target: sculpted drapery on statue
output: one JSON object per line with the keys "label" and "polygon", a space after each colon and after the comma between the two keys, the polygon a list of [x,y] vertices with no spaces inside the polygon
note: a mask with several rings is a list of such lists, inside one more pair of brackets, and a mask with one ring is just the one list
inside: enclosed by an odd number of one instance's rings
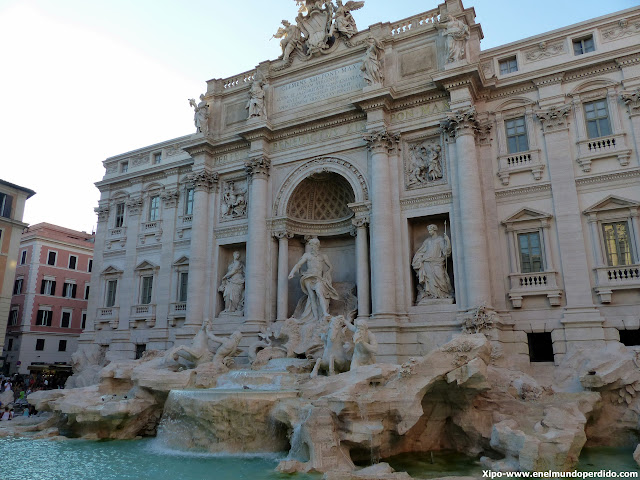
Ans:
{"label": "sculpted drapery on statue", "polygon": [[355,21],[351,15],[351,11],[357,10],[363,7],[365,2],[363,1],[348,1],[344,6],[341,0],[337,0],[337,8],[334,15],[334,22],[330,30],[329,35],[332,36],[335,32],[339,32],[348,38],[350,38],[358,32]]}
{"label": "sculpted drapery on statue", "polygon": [[189,99],[189,103],[194,109],[194,123],[196,127],[196,133],[202,133],[207,136],[208,132],[208,120],[209,116],[208,109],[208,105],[205,101],[205,97],[202,93],[200,96],[200,102],[196,103],[195,99]]}
{"label": "sculpted drapery on statue", "polygon": [[470,37],[469,27],[462,21],[451,16],[448,16],[446,20],[438,22],[435,24],[438,29],[445,29],[445,34],[447,38],[448,62],[455,62],[466,58],[466,44]]}
{"label": "sculpted drapery on statue", "polygon": [[414,256],[412,266],[418,276],[419,283],[416,304],[420,304],[423,300],[452,298],[452,290],[451,283],[446,268],[446,260],[451,254],[451,243],[449,238],[445,232],[444,236],[438,236],[438,230],[436,225],[432,224],[428,226],[429,237],[423,243]]}
{"label": "sculpted drapery on statue", "polygon": [[222,292],[225,305],[224,313],[242,313],[244,306],[244,292],[245,286],[244,265],[240,260],[240,252],[236,251],[233,254],[233,261],[228,265],[227,273],[223,276],[219,291]]}
{"label": "sculpted drapery on statue", "polygon": [[301,281],[301,285],[302,291],[308,296],[303,315],[304,319],[310,312],[316,321],[329,316],[329,303],[330,299],[338,299],[339,295],[333,287],[331,275],[333,268],[327,256],[320,253],[320,241],[316,238],[312,238],[308,243],[310,248],[309,252],[304,254],[292,269],[288,277],[291,280],[303,264],[307,263],[307,270],[302,274]]}
{"label": "sculpted drapery on statue", "polygon": [[283,27],[280,27],[273,37],[276,38],[281,39],[280,44],[282,49],[284,62],[288,61],[290,56],[298,45],[301,40],[301,28],[297,25],[292,25],[288,20],[282,20]]}
{"label": "sculpted drapery on statue", "polygon": [[265,105],[265,96],[264,85],[265,83],[263,77],[257,73],[249,92],[250,97],[245,108],[248,109],[249,118],[266,116]]}
{"label": "sculpted drapery on statue", "polygon": [[384,75],[382,69],[382,63],[380,59],[382,50],[382,45],[374,39],[369,39],[369,46],[362,61],[361,70],[363,73],[363,78],[368,85],[378,84],[382,84],[384,80]]}

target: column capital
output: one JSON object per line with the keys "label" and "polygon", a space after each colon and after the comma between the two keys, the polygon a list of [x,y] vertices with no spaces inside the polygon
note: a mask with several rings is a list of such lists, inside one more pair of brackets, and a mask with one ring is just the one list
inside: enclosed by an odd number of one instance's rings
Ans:
{"label": "column capital", "polygon": [[126,206],[130,215],[139,215],[143,206],[143,199],[141,196],[139,197],[130,198],[126,203]]}
{"label": "column capital", "polygon": [[108,205],[98,205],[100,206],[94,208],[94,212],[97,214],[98,218],[98,222],[104,222],[108,220],[110,209]]}
{"label": "column capital", "polygon": [[177,205],[179,197],[179,191],[176,189],[170,190],[164,191],[161,195],[161,199],[163,200],[165,207],[170,208],[175,208]]}
{"label": "column capital", "polygon": [[370,150],[375,153],[383,153],[392,151],[400,141],[400,134],[389,133],[385,128],[379,130],[365,133],[363,137],[369,149]]}
{"label": "column capital", "polygon": [[198,172],[194,172],[188,179],[191,183],[192,182],[196,191],[204,191],[208,192],[217,185],[219,176],[217,172],[211,172],[204,170]]}
{"label": "column capital", "polygon": [[476,119],[477,114],[475,106],[456,110],[447,114],[447,120],[441,121],[441,128],[452,137],[458,137],[464,135],[474,135],[478,129],[479,125],[477,118]]}
{"label": "column capital", "polygon": [[544,109],[536,110],[535,114],[542,124],[544,133],[550,133],[568,128],[569,115],[573,107],[572,103],[559,106],[554,106]]}
{"label": "column capital", "polygon": [[272,235],[279,240],[286,239],[290,239],[294,237],[294,234],[290,232],[285,230],[280,230],[282,231],[276,231],[272,232]]}
{"label": "column capital", "polygon": [[251,178],[259,176],[264,177],[268,176],[270,171],[271,163],[270,159],[264,155],[263,155],[246,160],[244,165],[245,171],[249,178]]}
{"label": "column capital", "polygon": [[627,105],[628,109],[629,116],[640,115],[640,86],[634,90],[621,92],[620,97],[623,102]]}
{"label": "column capital", "polygon": [[356,228],[366,228],[366,227],[370,222],[370,218],[367,214],[367,216],[362,216],[352,219],[352,225]]}

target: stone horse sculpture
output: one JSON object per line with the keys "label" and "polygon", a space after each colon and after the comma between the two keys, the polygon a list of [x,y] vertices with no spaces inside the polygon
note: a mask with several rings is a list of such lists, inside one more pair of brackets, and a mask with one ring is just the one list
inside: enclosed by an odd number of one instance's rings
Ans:
{"label": "stone horse sculpture", "polygon": [[321,335],[321,339],[325,342],[322,357],[318,358],[311,374],[312,379],[317,376],[320,368],[327,372],[328,376],[348,371],[351,363],[351,358],[345,333],[347,325],[343,316],[339,315],[331,318],[327,332]]}
{"label": "stone horse sculpture", "polygon": [[170,351],[167,357],[173,358],[173,361],[178,362],[180,358],[193,365],[193,369],[201,364],[212,361],[214,355],[209,348],[207,331],[210,323],[210,319],[205,319],[200,329],[192,341],[191,345],[189,346],[182,345]]}

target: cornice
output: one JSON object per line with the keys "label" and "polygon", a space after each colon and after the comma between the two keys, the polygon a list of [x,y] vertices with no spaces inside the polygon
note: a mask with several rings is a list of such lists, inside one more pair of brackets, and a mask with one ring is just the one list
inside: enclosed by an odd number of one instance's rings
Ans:
{"label": "cornice", "polygon": [[500,190],[496,190],[495,194],[496,198],[504,198],[516,196],[520,196],[539,193],[544,192],[551,191],[551,183],[547,183],[534,185],[530,185],[522,187],[513,188]]}
{"label": "cornice", "polygon": [[623,179],[640,177],[640,166],[635,168],[621,171],[588,176],[589,177],[581,177],[576,179],[576,185],[579,186],[594,184],[599,183],[604,183]]}
{"label": "cornice", "polygon": [[452,203],[452,191],[446,191],[446,192],[424,195],[409,197],[401,199],[400,202],[401,210],[411,210],[433,205],[440,205]]}
{"label": "cornice", "polygon": [[301,125],[287,128],[273,133],[271,137],[272,142],[292,137],[311,132],[359,121],[366,121],[367,115],[363,112],[351,112],[332,118],[329,120],[308,122]]}
{"label": "cornice", "polygon": [[214,236],[217,238],[225,238],[243,236],[248,234],[248,226],[245,222],[243,224],[231,226],[232,227],[227,227],[214,229]]}
{"label": "cornice", "polygon": [[192,157],[200,154],[204,154],[212,156],[215,154],[215,146],[209,139],[205,138],[203,140],[181,147]]}
{"label": "cornice", "polygon": [[450,95],[446,92],[440,91],[434,91],[433,93],[425,95],[424,94],[412,95],[403,100],[399,100],[394,103],[391,109],[392,112],[403,110],[414,107],[422,105],[431,103],[431,102],[444,99],[448,100]]}
{"label": "cornice", "polygon": [[620,69],[618,65],[615,61],[611,61],[597,66],[586,67],[568,72],[564,75],[564,79],[566,82],[579,79],[586,78],[593,76],[599,75]]}

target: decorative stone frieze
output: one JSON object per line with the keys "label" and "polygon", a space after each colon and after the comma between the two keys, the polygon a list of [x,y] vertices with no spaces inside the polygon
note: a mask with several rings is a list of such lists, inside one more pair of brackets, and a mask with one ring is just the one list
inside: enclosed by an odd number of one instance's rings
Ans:
{"label": "decorative stone frieze", "polygon": [[615,25],[601,29],[603,42],[609,42],[628,36],[638,34],[640,33],[640,19],[636,18],[632,20],[626,19],[621,19]]}
{"label": "decorative stone frieze", "polygon": [[630,91],[623,91],[620,95],[621,100],[627,105],[629,115],[632,116],[640,115],[640,86],[634,90]]}
{"label": "decorative stone frieze", "polygon": [[534,48],[523,51],[525,59],[529,62],[534,62],[546,59],[558,55],[566,53],[565,48],[565,41],[562,40],[557,42],[550,42],[542,41]]}
{"label": "decorative stone frieze", "polygon": [[537,110],[535,114],[542,124],[544,133],[550,133],[568,128],[569,115],[572,109],[572,104],[566,104],[561,106],[555,106],[542,110]]}
{"label": "decorative stone frieze", "polygon": [[170,190],[162,193],[160,198],[163,200],[164,204],[167,208],[175,208],[177,205],[179,197],[179,190]]}
{"label": "decorative stone frieze", "polygon": [[271,162],[269,158],[263,155],[258,157],[248,159],[245,163],[245,171],[248,177],[251,178],[255,176],[268,176],[271,166]]}

